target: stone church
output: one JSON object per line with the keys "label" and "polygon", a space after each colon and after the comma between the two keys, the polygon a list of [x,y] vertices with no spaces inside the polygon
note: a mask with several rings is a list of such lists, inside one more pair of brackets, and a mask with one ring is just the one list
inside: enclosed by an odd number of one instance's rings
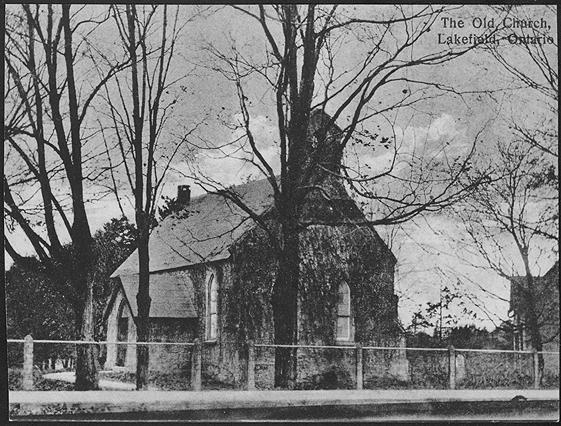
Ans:
{"label": "stone church", "polygon": [[[201,341],[203,350],[203,375],[217,381],[238,384],[243,383],[247,338],[262,344],[274,343],[271,298],[276,268],[275,258],[265,231],[231,201],[216,193],[191,198],[189,187],[179,186],[178,199],[182,207],[159,223],[150,237],[150,333],[152,341],[183,342]],[[397,309],[398,298],[394,293],[394,275],[395,257],[349,195],[340,180],[326,176],[319,183],[328,197],[310,194],[306,199],[303,216],[305,224],[299,239],[301,257],[298,312],[298,344],[342,346],[367,345],[397,345],[400,331]],[[136,296],[138,285],[138,257],[135,251],[113,274],[114,290],[105,311],[108,341],[135,341]],[[352,377],[353,350],[298,351],[298,378],[303,381],[336,369]],[[273,190],[265,178],[230,188],[256,213],[270,223],[275,221]],[[155,371],[190,371],[189,351],[182,346],[150,346],[150,370]],[[108,344],[105,368],[121,367],[135,370],[135,346]],[[256,380],[273,383],[274,351],[261,347],[256,356]],[[317,112],[312,115],[311,133],[326,122],[327,116]],[[333,143],[337,143],[338,128],[329,131]]]}

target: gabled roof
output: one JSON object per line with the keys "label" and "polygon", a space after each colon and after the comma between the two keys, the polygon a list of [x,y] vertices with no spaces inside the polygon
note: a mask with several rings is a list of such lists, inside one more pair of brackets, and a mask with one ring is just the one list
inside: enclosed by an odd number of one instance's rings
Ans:
{"label": "gabled roof", "polygon": [[[169,318],[196,318],[198,317],[193,298],[195,293],[191,279],[185,274],[157,274],[151,274],[150,280],[151,284],[150,294],[151,300],[150,317]],[[122,291],[134,318],[138,317],[138,310],[136,301],[136,297],[138,290],[138,274],[120,276],[116,281],[109,300],[104,309],[103,316],[103,321],[106,321],[112,310],[117,299],[118,294]],[[126,314],[124,316],[128,317],[130,315]]]}
{"label": "gabled roof", "polygon": [[[231,201],[220,195],[211,193],[192,199],[188,207],[184,210],[166,217],[154,230],[150,236],[149,246],[150,262],[149,269],[151,273],[165,270],[181,268],[202,263],[225,259],[230,256],[228,249],[243,233],[255,226],[254,222],[238,207]],[[272,188],[267,180],[263,179],[230,188],[237,193],[248,207],[258,214],[262,214],[273,206]],[[135,250],[111,276],[115,277],[134,274],[138,274],[138,254]]]}

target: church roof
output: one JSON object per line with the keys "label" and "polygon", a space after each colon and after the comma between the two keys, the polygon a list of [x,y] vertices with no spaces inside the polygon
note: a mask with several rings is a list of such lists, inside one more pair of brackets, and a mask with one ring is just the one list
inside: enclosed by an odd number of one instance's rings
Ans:
{"label": "church roof", "polygon": [[[149,246],[149,270],[151,274],[163,271],[182,269],[199,264],[228,259],[230,255],[230,247],[246,232],[256,226],[255,222],[239,207],[232,201],[217,193],[209,193],[192,199],[188,206],[182,210],[174,213],[162,220],[150,235]],[[355,223],[369,226],[374,237],[387,253],[395,260],[394,255],[369,224],[354,201],[347,194],[342,183],[335,179],[329,179],[320,195],[314,192],[307,195],[303,211],[303,221],[312,224],[328,223],[333,225],[348,223]],[[274,203],[273,190],[266,178],[231,187],[229,191],[235,193],[251,211],[260,216],[273,209]],[[138,274],[138,253],[136,249],[112,274],[112,278]],[[332,205],[326,202],[321,195],[326,193],[339,202]]]}
{"label": "church roof", "polygon": [[[157,318],[198,318],[194,296],[194,285],[189,275],[181,272],[173,273],[165,273],[156,273],[150,275],[150,294],[151,300],[150,313],[150,317]],[[106,321],[115,303],[120,290],[122,289],[134,318],[138,317],[138,309],[136,300],[136,296],[138,292],[138,274],[131,274],[120,276],[104,309],[103,316],[103,320]],[[128,317],[128,311],[123,311],[124,317]]]}
{"label": "church roof", "polygon": [[[150,275],[150,296],[151,300],[150,311],[150,317],[165,318],[197,318],[197,312],[195,307],[193,283],[186,274],[179,274],[158,273]],[[122,287],[129,304],[134,317],[138,317],[138,309],[136,301],[136,296],[138,292],[138,274],[120,276]]]}
{"label": "church roof", "polygon": [[[202,263],[226,259],[230,256],[228,249],[243,233],[255,226],[254,222],[233,202],[218,194],[211,193],[199,197],[193,198],[188,207],[167,217],[155,228],[150,236],[149,245],[150,261],[149,269],[151,273],[165,270],[182,268]],[[258,214],[262,214],[273,206],[273,195],[271,186],[267,180],[263,179],[236,186],[231,188],[244,202],[253,211]],[[134,251],[113,274],[112,277],[134,274],[138,273],[138,252]]]}
{"label": "church roof", "polygon": [[[183,274],[179,275],[171,274],[150,274],[150,316],[154,318],[197,318],[197,312],[195,308],[193,282]],[[138,292],[138,274],[132,275],[122,275],[120,278],[126,296],[134,316],[138,316],[138,308],[136,305],[136,296]]]}

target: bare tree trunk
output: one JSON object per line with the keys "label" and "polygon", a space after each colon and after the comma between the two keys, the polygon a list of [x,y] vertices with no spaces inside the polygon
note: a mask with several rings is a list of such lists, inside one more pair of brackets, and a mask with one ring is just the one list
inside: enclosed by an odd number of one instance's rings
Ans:
{"label": "bare tree trunk", "polygon": [[[137,226],[137,235],[136,239],[139,259],[139,283],[137,297],[138,314],[136,323],[137,329],[137,342],[147,342],[149,338],[149,313],[150,307],[149,284],[149,219],[144,208],[143,197],[144,191],[143,164],[144,160],[143,151],[143,119],[141,109],[141,87],[139,79],[139,62],[136,51],[137,47],[136,33],[137,29],[137,13],[135,5],[127,5],[126,10],[128,33],[128,53],[131,60],[132,96],[133,109],[132,113],[134,130],[132,140],[131,140],[134,153],[134,176],[135,218]],[[146,386],[148,373],[149,359],[149,351],[147,345],[136,345],[136,389],[141,390]],[[146,201],[147,207],[150,207],[148,195]],[[151,176],[147,176],[148,181]]]}
{"label": "bare tree trunk", "polygon": [[[138,248],[139,260],[139,284],[137,296],[138,315],[137,320],[137,342],[148,342],[150,337],[149,322],[149,315],[151,300],[149,293],[149,240],[147,224],[143,224],[142,228],[139,231],[139,244]],[[149,361],[149,348],[145,345],[137,345],[136,386],[137,390],[143,389],[147,384]]]}
{"label": "bare tree trunk", "polygon": [[[279,258],[279,267],[274,288],[272,304],[275,336],[275,344],[284,345],[292,345],[297,343],[297,318],[298,296],[299,266],[298,235],[295,229],[285,231],[284,240],[285,244]],[[297,353],[296,348],[281,348],[275,349],[275,387],[293,389],[296,383],[297,373]]]}
{"label": "bare tree trunk", "polygon": [[543,345],[536,310],[534,279],[528,268],[526,268],[526,275],[525,279],[527,287],[523,293],[526,295],[527,313],[527,324],[531,339],[533,349],[538,352],[538,360],[539,380],[540,384],[542,383],[544,368],[544,358],[541,352],[543,349]]}
{"label": "bare tree trunk", "polygon": [[[97,345],[93,344],[79,344],[77,348],[76,380],[75,385],[75,390],[94,390],[99,389],[99,380],[97,354]],[[80,332],[80,340],[92,341],[94,337],[93,304],[93,286],[87,282],[87,293],[83,311]]]}
{"label": "bare tree trunk", "polygon": [[[72,271],[73,288],[77,290],[78,296],[82,298],[82,306],[79,333],[79,340],[94,341],[94,333],[93,282],[89,277],[92,240],[83,201],[75,199],[73,210],[75,215],[72,231],[73,248]],[[80,344],[77,348],[76,384],[76,390],[94,390],[99,388],[99,378],[97,360],[97,348],[95,344],[89,345]],[[76,192],[82,197],[82,185],[75,182]]]}

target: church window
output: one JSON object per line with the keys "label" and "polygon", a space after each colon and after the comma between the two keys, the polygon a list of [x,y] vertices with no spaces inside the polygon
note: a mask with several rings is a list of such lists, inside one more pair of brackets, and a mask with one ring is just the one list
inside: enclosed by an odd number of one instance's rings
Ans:
{"label": "church window", "polygon": [[338,291],[337,318],[336,340],[346,341],[351,340],[351,296],[350,289],[347,283],[344,282],[340,284]]}
{"label": "church window", "polygon": [[206,297],[207,301],[206,306],[207,317],[206,330],[206,334],[207,340],[212,340],[216,339],[217,335],[218,324],[217,301],[217,296],[218,284],[215,275],[212,275],[208,283],[207,288],[207,293]]}

